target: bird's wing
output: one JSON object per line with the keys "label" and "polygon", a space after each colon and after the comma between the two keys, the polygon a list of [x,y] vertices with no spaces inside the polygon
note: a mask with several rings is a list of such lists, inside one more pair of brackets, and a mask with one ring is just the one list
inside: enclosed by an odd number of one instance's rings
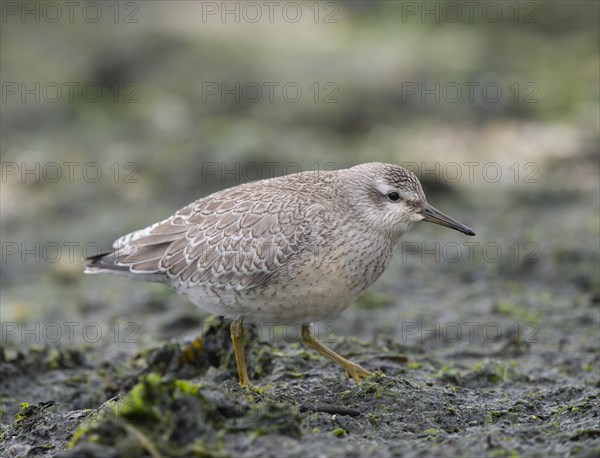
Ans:
{"label": "bird's wing", "polygon": [[251,288],[265,282],[297,251],[300,240],[307,235],[307,224],[302,224],[319,212],[317,206],[300,207],[291,200],[266,192],[262,194],[239,189],[217,194],[199,200],[180,210],[168,219],[142,230],[134,232],[118,239],[113,246],[116,250],[112,262],[115,270],[128,271],[129,276],[152,279],[158,278],[171,283],[188,286],[201,285],[226,289],[242,290]]}

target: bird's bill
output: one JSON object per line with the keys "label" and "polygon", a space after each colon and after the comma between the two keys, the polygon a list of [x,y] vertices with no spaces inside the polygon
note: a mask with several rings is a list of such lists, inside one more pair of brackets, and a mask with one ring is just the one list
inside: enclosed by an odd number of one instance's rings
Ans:
{"label": "bird's bill", "polygon": [[424,216],[424,221],[430,222],[456,230],[470,236],[474,236],[475,232],[467,226],[459,222],[428,204],[426,204],[425,208],[419,213]]}

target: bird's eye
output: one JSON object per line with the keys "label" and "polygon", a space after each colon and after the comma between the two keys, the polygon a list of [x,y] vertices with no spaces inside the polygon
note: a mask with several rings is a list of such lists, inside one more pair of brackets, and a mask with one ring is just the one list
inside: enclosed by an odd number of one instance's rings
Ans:
{"label": "bird's eye", "polygon": [[387,194],[388,199],[393,202],[396,202],[400,200],[400,195],[396,192],[392,192]]}

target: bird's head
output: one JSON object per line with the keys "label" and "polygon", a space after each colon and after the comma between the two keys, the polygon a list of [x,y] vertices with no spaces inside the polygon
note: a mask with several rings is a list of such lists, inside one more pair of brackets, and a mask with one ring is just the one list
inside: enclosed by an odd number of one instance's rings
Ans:
{"label": "bird's head", "polygon": [[349,171],[349,182],[353,200],[353,207],[368,224],[399,236],[406,232],[418,221],[427,221],[451,228],[470,236],[476,235],[473,230],[428,204],[420,182],[413,173],[398,165],[381,163],[367,163],[352,167]]}

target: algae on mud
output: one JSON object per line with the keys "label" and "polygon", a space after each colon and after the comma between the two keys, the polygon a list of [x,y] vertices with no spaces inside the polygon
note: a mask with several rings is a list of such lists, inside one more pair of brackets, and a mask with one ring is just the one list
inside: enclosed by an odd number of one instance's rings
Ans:
{"label": "algae on mud", "polygon": [[[434,452],[502,456],[536,454],[541,443],[555,454],[585,455],[598,445],[598,382],[571,388],[530,366],[524,367],[516,361],[522,356],[512,354],[513,362],[505,361],[507,355],[492,354],[482,363],[477,355],[446,354],[444,363],[427,354],[414,352],[410,357],[416,364],[408,366],[401,360],[377,357],[395,353],[380,342],[368,345],[354,342],[352,351],[369,356],[368,368],[385,367],[386,376],[380,371],[359,385],[344,379],[338,369],[321,358],[311,358],[295,344],[279,350],[268,343],[253,341],[248,352],[250,364],[267,354],[276,362],[262,375],[254,374],[261,386],[242,390],[237,384],[229,348],[217,347],[219,356],[211,355],[203,348],[195,355],[198,360],[211,359],[216,365],[181,360],[187,344],[172,343],[128,358],[121,369],[104,364],[88,365],[88,372],[101,372],[98,408],[71,410],[68,403],[41,402],[32,406],[24,405],[2,434],[3,447],[13,456],[24,454],[45,454],[65,457],[138,456],[209,456],[214,457],[271,455],[292,457],[302,454],[340,456],[358,450],[362,456],[412,455]],[[220,332],[227,333],[227,324],[213,319],[206,334],[207,348],[217,348],[209,342]],[[38,362],[45,361],[44,374],[65,370],[53,368],[43,356],[52,352],[44,349],[34,352]],[[74,378],[80,389],[89,386],[89,377]],[[566,357],[556,350],[544,357],[559,360]],[[3,368],[18,367],[18,360],[8,360]],[[347,348],[347,340],[341,339],[338,344],[341,349]],[[162,355],[160,365],[156,365],[156,355]],[[282,370],[279,359],[290,370]],[[100,399],[113,396],[101,405]]]}

